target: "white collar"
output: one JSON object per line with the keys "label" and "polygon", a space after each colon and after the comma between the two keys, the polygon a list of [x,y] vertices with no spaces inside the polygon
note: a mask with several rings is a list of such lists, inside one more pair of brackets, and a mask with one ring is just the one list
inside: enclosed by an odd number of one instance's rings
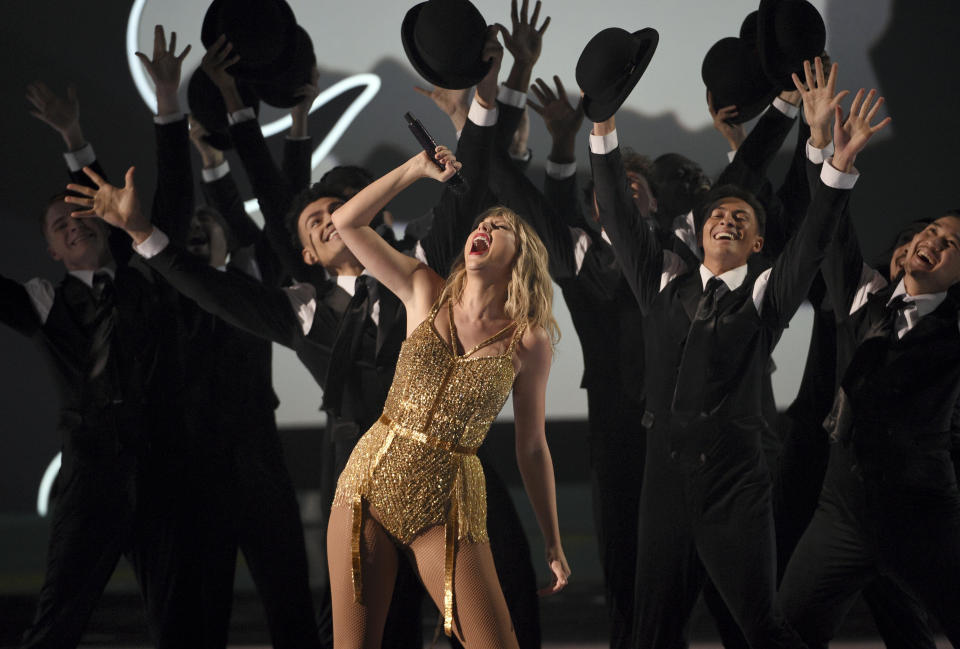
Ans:
{"label": "white collar", "polygon": [[111,280],[115,280],[115,269],[113,264],[96,269],[96,271],[92,270],[69,270],[68,273],[81,281],[90,288],[92,288],[94,275],[99,272],[105,272],[110,276]]}
{"label": "white collar", "polygon": [[[745,264],[731,270],[722,273],[719,277],[731,292],[741,286],[745,280],[748,270],[748,265]],[[715,276],[705,265],[701,264],[699,270],[704,290],[708,281]]]}
{"label": "white collar", "polygon": [[[338,275],[334,277],[337,285],[345,291],[352,297],[355,293],[356,289],[356,280],[358,276],[354,275]],[[371,276],[365,269],[361,274],[361,276]]]}
{"label": "white collar", "polygon": [[902,295],[905,302],[912,303],[916,308],[918,316],[922,317],[932,312],[946,299],[947,291],[915,295],[910,295],[906,293],[905,284],[902,278],[892,294],[889,302],[895,298]]}

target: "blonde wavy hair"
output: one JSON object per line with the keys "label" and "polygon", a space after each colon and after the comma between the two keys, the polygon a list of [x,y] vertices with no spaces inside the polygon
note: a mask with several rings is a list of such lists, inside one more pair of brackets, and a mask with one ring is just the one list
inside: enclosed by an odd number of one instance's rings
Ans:
{"label": "blonde wavy hair", "polygon": [[[517,247],[507,291],[505,310],[508,316],[521,323],[542,328],[547,332],[553,345],[560,340],[560,330],[552,313],[553,287],[549,272],[547,250],[534,229],[515,212],[504,206],[495,206],[481,213],[475,221],[475,226],[490,216],[499,216],[504,219],[515,236]],[[447,299],[458,300],[462,294],[466,276],[465,262],[462,254],[452,267],[440,297],[440,303]]]}

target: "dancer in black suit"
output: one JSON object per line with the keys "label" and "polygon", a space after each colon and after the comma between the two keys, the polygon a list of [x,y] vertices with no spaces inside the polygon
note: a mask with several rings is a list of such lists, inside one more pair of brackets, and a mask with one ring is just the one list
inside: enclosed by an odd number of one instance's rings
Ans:
{"label": "dancer in black suit", "polygon": [[[674,253],[665,250],[637,219],[628,193],[612,120],[594,125],[591,159],[600,215],[629,281],[645,314],[647,408],[651,422],[640,511],[635,638],[637,646],[656,647],[680,637],[705,574],[710,576],[752,646],[803,647],[802,641],[785,623],[774,602],[775,568],[770,475],[761,450],[760,384],[770,351],[806,294],[846,197],[819,186],[805,221],[769,270],[748,268],[749,256],[762,248],[762,210],[752,197],[734,188],[717,189],[701,214],[699,233],[705,261],[699,268],[690,268]],[[856,115],[845,123],[848,130],[861,124]],[[862,148],[870,135],[856,139],[853,146]]]}
{"label": "dancer in black suit", "polygon": [[[150,634],[158,647],[193,647],[190,626],[200,599],[171,570],[179,554],[184,520],[182,506],[192,496],[179,480],[181,466],[178,459],[156,450],[155,443],[182,428],[182,407],[176,387],[182,376],[180,341],[177,332],[176,297],[140,259],[130,258],[128,243],[111,237],[110,229],[100,223],[74,219],[62,193],[50,199],[43,212],[41,226],[51,257],[65,266],[65,277],[57,284],[37,278],[23,284],[0,277],[0,321],[39,344],[49,358],[60,398],[59,428],[63,439],[62,462],[47,554],[47,569],[34,620],[22,638],[23,647],[75,647],[121,555],[130,560],[142,591]],[[63,100],[40,82],[27,89],[36,116],[60,132],[70,152],[87,149],[79,123],[76,93],[71,89]]]}
{"label": "dancer in black suit", "polygon": [[[818,507],[789,564],[780,590],[785,613],[812,647],[827,646],[859,590],[882,576],[892,577],[923,603],[940,621],[954,646],[959,646],[957,571],[960,564],[960,500],[950,459],[951,431],[960,384],[957,363],[960,341],[954,285],[960,278],[960,213],[948,212],[912,238],[902,259],[904,274],[888,282],[881,273],[865,266],[847,214],[824,263],[823,276],[836,317],[837,395],[825,424],[833,444]],[[840,169],[855,179],[852,163],[838,152],[822,166]]]}

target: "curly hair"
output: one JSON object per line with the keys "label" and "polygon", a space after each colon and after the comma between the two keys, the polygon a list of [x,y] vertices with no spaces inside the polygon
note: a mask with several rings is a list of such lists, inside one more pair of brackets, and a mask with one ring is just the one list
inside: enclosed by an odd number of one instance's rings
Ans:
{"label": "curly hair", "polygon": [[[499,216],[505,219],[516,238],[517,252],[512,266],[505,308],[507,315],[532,327],[541,327],[547,332],[553,345],[560,340],[560,330],[552,313],[553,285],[549,274],[547,250],[534,229],[515,212],[504,206],[495,206],[481,213],[475,221],[475,225],[491,216]],[[458,299],[462,294],[466,276],[465,262],[462,254],[452,268],[440,297],[441,302],[445,299]]]}

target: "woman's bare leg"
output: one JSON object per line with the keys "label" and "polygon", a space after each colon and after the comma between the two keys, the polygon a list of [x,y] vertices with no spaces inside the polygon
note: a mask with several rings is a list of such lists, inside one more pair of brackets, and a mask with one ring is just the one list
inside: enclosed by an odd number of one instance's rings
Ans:
{"label": "woman's bare leg", "polygon": [[352,508],[334,506],[329,520],[327,536],[327,554],[332,597],[332,611],[334,630],[334,644],[337,649],[380,649],[384,625],[389,608],[397,571],[398,552],[392,540],[380,524],[365,509],[361,537],[362,583],[363,604],[355,602],[352,575]]}
{"label": "woman's bare leg", "polygon": [[[467,649],[517,649],[518,645],[509,612],[500,587],[489,544],[458,541],[454,564],[454,632]],[[435,604],[443,612],[445,585],[445,531],[443,526],[435,526],[419,534],[409,545],[414,563],[419,575]]]}

